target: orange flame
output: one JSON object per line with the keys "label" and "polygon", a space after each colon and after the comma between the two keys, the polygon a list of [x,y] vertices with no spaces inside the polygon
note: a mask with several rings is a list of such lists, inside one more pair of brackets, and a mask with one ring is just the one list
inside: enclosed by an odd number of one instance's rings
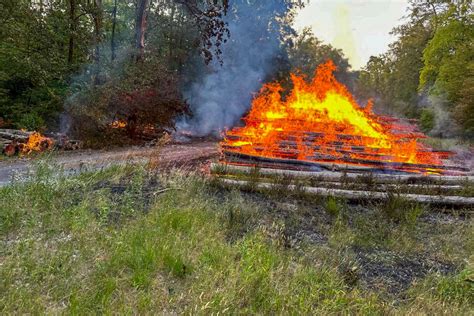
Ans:
{"label": "orange flame", "polygon": [[227,132],[221,146],[227,151],[263,157],[296,159],[316,162],[321,161],[343,162],[370,161],[433,165],[438,166],[442,164],[440,156],[416,140],[425,136],[412,125],[402,124],[397,119],[377,116],[371,112],[372,105],[370,101],[365,108],[360,107],[346,87],[335,79],[333,73],[336,67],[331,60],[317,67],[314,79],[309,83],[301,76],[292,74],[293,89],[282,99],[283,87],[278,83],[265,84],[253,101],[250,111],[244,119],[245,127],[237,127]]}
{"label": "orange flame", "polygon": [[21,149],[21,153],[24,154],[29,154],[33,152],[41,152],[52,148],[53,142],[50,138],[44,136],[37,132],[33,132],[29,137],[27,142],[25,143]]}
{"label": "orange flame", "polygon": [[127,122],[126,122],[122,120],[117,120],[109,124],[110,127],[116,129],[121,129],[126,127],[127,126]]}

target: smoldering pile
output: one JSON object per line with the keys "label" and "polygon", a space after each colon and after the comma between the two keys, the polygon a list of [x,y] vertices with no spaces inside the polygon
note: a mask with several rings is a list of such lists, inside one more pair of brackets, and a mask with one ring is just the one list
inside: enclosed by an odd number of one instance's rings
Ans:
{"label": "smoldering pile", "polygon": [[35,152],[42,152],[54,149],[54,148],[62,150],[76,150],[82,148],[82,143],[78,140],[69,139],[67,135],[59,133],[50,133],[42,134],[35,131],[31,131],[12,129],[0,129],[0,146],[2,153],[7,156],[24,155],[28,155]]}

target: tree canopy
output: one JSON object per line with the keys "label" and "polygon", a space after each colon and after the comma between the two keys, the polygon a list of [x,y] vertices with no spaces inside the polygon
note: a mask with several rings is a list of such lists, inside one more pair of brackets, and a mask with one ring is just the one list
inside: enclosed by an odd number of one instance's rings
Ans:
{"label": "tree canopy", "polygon": [[376,94],[376,107],[389,111],[405,114],[410,117],[421,118],[424,129],[429,131],[437,125],[434,121],[442,119],[447,115],[457,120],[460,129],[443,128],[434,132],[441,135],[456,134],[466,137],[471,137],[474,130],[474,120],[472,88],[474,60],[474,31],[472,5],[471,1],[429,0],[431,1],[410,1],[410,8],[406,23],[393,29],[393,34],[398,35],[398,40],[391,44],[388,52],[380,56],[372,57],[360,75],[358,87],[365,95]]}
{"label": "tree canopy", "polygon": [[[293,20],[297,11],[306,1],[300,0],[257,1],[199,0],[5,0],[0,3],[0,125],[8,127],[58,131],[101,135],[112,120],[138,120],[137,124],[150,124],[154,119],[158,128],[173,128],[175,117],[192,112],[199,117],[201,109],[192,102],[222,103],[221,98],[213,99],[212,89],[221,91],[229,103],[223,114],[242,115],[251,95],[265,80],[288,80],[290,71],[297,71],[311,77],[316,66],[331,58],[338,67],[337,78],[351,88],[362,101],[374,97],[376,110],[421,119],[424,130],[439,134],[469,137],[474,134],[473,87],[474,32],[472,2],[440,0],[411,1],[405,23],[393,29],[392,33],[398,37],[386,53],[372,57],[361,71],[352,71],[343,52],[320,40],[307,28],[298,34],[293,28]],[[441,117],[452,117],[458,124],[458,128],[437,130]],[[240,88],[228,94],[231,77],[241,82]],[[221,66],[224,71],[228,76],[216,75]],[[236,120],[225,118],[226,125]],[[245,94],[247,99],[239,98],[238,93]],[[245,103],[244,109],[237,103]]]}

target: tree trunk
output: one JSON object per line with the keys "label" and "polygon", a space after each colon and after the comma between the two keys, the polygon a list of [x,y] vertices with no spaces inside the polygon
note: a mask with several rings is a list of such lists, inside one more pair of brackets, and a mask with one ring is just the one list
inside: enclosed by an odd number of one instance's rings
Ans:
{"label": "tree trunk", "polygon": [[94,42],[95,46],[93,59],[94,59],[95,68],[94,75],[94,84],[100,84],[101,80],[100,79],[100,69],[101,71],[100,62],[100,44],[102,37],[102,29],[103,15],[102,0],[94,0],[94,7],[92,11],[92,15],[94,26]]}
{"label": "tree trunk", "polygon": [[70,65],[73,63],[74,55],[74,45],[75,45],[74,41],[76,29],[76,4],[75,0],[69,0],[69,16],[70,20],[69,35],[68,56],[68,65]]}
{"label": "tree trunk", "polygon": [[145,43],[144,45],[146,27],[147,21],[147,8],[149,4],[149,0],[139,0],[136,12],[136,18],[135,29],[136,33],[135,37],[136,57],[137,62],[143,58]]}
{"label": "tree trunk", "polygon": [[116,23],[117,5],[117,0],[114,1],[114,6],[112,14],[113,16],[112,24],[111,39],[111,59],[113,62],[116,58],[116,52],[115,33]]}
{"label": "tree trunk", "polygon": [[170,18],[169,16],[171,22],[169,26],[168,42],[168,53],[169,63],[172,63],[173,59],[173,48],[175,47],[173,39],[175,38],[174,33],[175,17],[175,13],[176,9],[175,5],[172,5],[170,16]]}

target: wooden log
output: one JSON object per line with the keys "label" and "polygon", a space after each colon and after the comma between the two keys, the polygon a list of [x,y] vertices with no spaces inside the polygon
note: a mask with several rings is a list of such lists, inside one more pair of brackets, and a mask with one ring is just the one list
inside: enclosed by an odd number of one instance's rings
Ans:
{"label": "wooden log", "polygon": [[[304,141],[299,143],[295,141],[282,140],[270,145],[276,147],[283,149],[289,149],[296,150],[301,147],[305,148],[312,151],[328,150],[337,151],[349,151],[354,154],[363,153],[366,151],[374,151],[375,153],[368,152],[365,154],[377,155],[381,155],[378,153],[379,149],[370,148],[362,146],[358,146],[349,144],[337,144],[333,143],[321,144],[309,142]],[[234,146],[230,144],[222,143],[221,147],[225,148],[238,149],[241,147],[247,146],[249,145],[242,145]],[[252,142],[251,146],[254,147],[269,148],[270,146],[266,144],[259,142]]]}
{"label": "wooden log", "polygon": [[[390,150],[384,148],[372,147],[368,147],[345,142],[337,141],[326,143],[320,143],[320,141],[315,138],[298,138],[293,135],[285,135],[279,139],[275,140],[275,144],[280,147],[297,148],[302,145],[309,150],[317,151],[321,151],[321,149],[333,150],[338,152],[357,155],[357,154],[362,155],[378,157],[387,156],[391,154]],[[453,155],[454,153],[450,151],[445,151],[429,149],[421,149],[417,152],[424,153],[432,153],[436,155],[441,159],[447,159]],[[239,135],[226,135],[226,138],[231,141],[247,141],[248,139]],[[337,135],[338,139],[354,140],[362,137],[358,136],[339,134]],[[225,149],[237,149],[244,146],[248,146],[249,145],[233,146],[224,142],[220,145]],[[255,147],[259,146],[263,148],[267,148],[268,144],[252,141],[252,146]],[[351,150],[347,150],[349,146]]]}
{"label": "wooden log", "polygon": [[60,143],[56,143],[56,145],[59,149],[68,151],[71,150],[77,150],[81,148],[82,147],[82,143],[80,141],[76,140],[65,140],[67,141],[63,141]]}
{"label": "wooden log", "polygon": [[[298,165],[281,163],[273,162],[263,162],[253,163],[248,161],[244,159],[240,160],[236,158],[231,161],[222,161],[226,164],[240,166],[254,168],[260,168],[295,171],[314,172],[336,171],[341,172],[366,173],[376,173],[389,172],[375,168],[361,166],[350,166],[341,164],[336,167],[335,165],[331,164],[324,164],[307,166],[305,165]],[[389,173],[396,174],[408,174],[410,173],[393,170]]]}
{"label": "wooden log", "polygon": [[[305,152],[301,151],[296,143],[292,144],[288,144],[280,142],[279,146],[275,149],[271,150],[271,148],[266,147],[262,144],[252,144],[253,151],[270,153],[276,157],[294,157],[295,159],[302,154],[312,153],[314,160],[324,160],[324,159],[332,161],[337,160],[342,160],[344,156],[345,158],[360,161],[364,164],[363,160],[374,161],[378,161],[385,164],[385,162],[396,159],[388,152],[384,152],[371,148],[364,152],[364,147],[360,146],[335,146],[313,145],[302,144],[305,148]],[[243,146],[234,146],[223,144],[221,144],[221,148],[224,152],[228,151],[235,152],[241,152]],[[419,152],[431,152],[438,156],[439,159],[447,159],[454,153],[443,151],[429,151],[425,150]],[[340,154],[340,156],[331,156],[324,153],[333,153]],[[410,164],[411,167],[414,164]]]}
{"label": "wooden log", "polygon": [[25,142],[28,140],[29,136],[28,134],[20,132],[12,132],[9,130],[0,130],[0,137],[4,138],[4,139],[20,141],[21,142]]}
{"label": "wooden log", "polygon": [[[382,184],[377,184],[377,189],[385,192],[390,191],[401,189],[404,191],[421,190],[433,190],[434,192],[447,191],[451,191],[460,190],[464,188],[464,186],[456,184],[415,184],[387,183]],[[349,183],[339,182],[321,181],[316,184],[321,187],[342,188],[346,188],[351,187],[352,189],[356,188],[361,189],[367,189],[368,187],[367,183],[355,182],[347,182]]]}
{"label": "wooden log", "polygon": [[[334,164],[330,164],[323,162],[318,162],[312,161],[291,159],[279,158],[263,157],[224,151],[225,162],[236,162],[241,164],[256,165],[264,165],[268,166],[275,165],[279,166],[279,168],[286,168],[295,169],[302,168],[305,170],[317,170],[321,171],[322,169],[329,170],[335,169],[336,167]],[[350,167],[342,163],[337,165],[337,167],[346,169]],[[361,166],[362,170],[371,169],[370,166]],[[358,169],[359,166],[354,166]]]}
{"label": "wooden log", "polygon": [[303,160],[289,159],[284,159],[269,157],[263,157],[240,153],[233,151],[223,151],[224,157],[229,158],[231,162],[233,157],[235,157],[247,159],[253,161],[271,162],[272,160],[276,162],[290,163],[298,165],[315,166],[321,167],[325,164],[329,163],[337,167],[337,165],[348,164],[366,166],[374,168],[393,170],[425,172],[431,170],[435,170],[458,171],[467,172],[470,170],[464,167],[458,166],[432,165],[426,164],[414,164],[398,162],[390,162],[362,159],[355,159],[347,157],[316,157]]}
{"label": "wooden log", "polygon": [[[445,195],[457,195],[466,186],[455,184],[416,184],[406,183],[408,184],[400,183],[372,183],[355,181],[349,182],[350,181],[339,182],[321,181],[318,180],[314,181],[304,181],[310,186],[314,186],[324,188],[363,191],[393,192],[402,193],[424,194],[429,195],[436,195],[440,194]],[[217,176],[222,179],[250,181],[254,179],[255,175],[248,175],[218,174]],[[268,182],[272,183],[276,181],[280,178],[266,177],[262,175],[259,179],[259,182]]]}
{"label": "wooden log", "polygon": [[407,172],[395,170],[386,170],[379,167],[357,165],[353,165],[342,163],[334,163],[321,161],[315,162],[310,162],[302,160],[296,160],[296,157],[274,158],[259,157],[259,159],[249,159],[244,157],[232,156],[225,156],[224,162],[245,166],[278,169],[312,171],[323,171],[325,170],[355,172],[378,172],[380,173],[385,171],[393,173],[402,173],[406,174]]}
{"label": "wooden log", "polygon": [[[296,140],[282,139],[277,141],[278,146],[280,147],[297,148],[302,145],[307,148],[311,150],[319,150],[323,149],[334,150],[340,150],[349,153],[357,154],[362,153],[369,155],[375,155],[382,156],[386,155],[391,152],[389,149],[373,147],[369,147],[360,145],[356,145],[343,143],[338,145],[334,143],[320,143],[313,141],[313,142],[305,140]],[[424,153],[433,153],[439,156],[443,159],[446,159],[455,154],[451,151],[431,149],[421,149],[417,152]],[[266,147],[269,146],[263,143],[256,142],[252,142],[252,146],[259,146]],[[238,146],[232,146],[224,142],[221,146],[225,147],[234,148],[238,148],[246,145]],[[240,139],[236,137],[232,137],[231,141],[237,141]]]}
{"label": "wooden log", "polygon": [[[349,158],[357,157],[361,157],[360,159],[364,159],[371,160],[375,159],[386,160],[394,159],[394,157],[388,154],[373,152],[375,153],[365,152],[357,146],[352,146],[351,150],[346,149],[342,146],[331,146],[315,145],[313,146],[305,146],[307,151],[306,152],[313,155],[314,157],[318,156],[318,159],[341,160],[343,156]],[[256,151],[271,153],[274,157],[298,157],[302,152],[296,144],[291,146],[280,146],[276,149],[267,148],[261,144],[253,144],[252,148]],[[223,144],[221,147],[224,151],[239,152],[241,151],[240,146],[231,146]],[[340,154],[340,156],[331,156],[324,153],[333,153]],[[353,158],[358,159],[360,158]]]}
{"label": "wooden log", "polygon": [[29,136],[34,132],[29,131],[14,129],[0,129],[0,133],[3,133],[17,135]]}
{"label": "wooden log", "polygon": [[[272,150],[264,145],[262,144],[252,144],[252,149],[258,152],[263,152],[270,153],[275,157],[295,157],[295,159],[302,154],[313,154],[315,160],[321,159],[340,160],[344,157],[351,159],[357,159],[373,161],[374,160],[384,162],[396,159],[390,152],[378,150],[371,148],[364,152],[364,147],[360,146],[335,146],[313,145],[302,144],[305,151],[303,152],[299,149],[297,144],[288,144],[285,142],[280,142],[279,146]],[[423,150],[418,152],[434,153],[441,160],[450,158],[453,154],[452,152],[442,151],[435,151]],[[239,154],[246,145],[240,146],[235,146],[224,144],[219,145],[223,151],[239,152]],[[324,153],[335,153],[340,155],[338,156],[329,156]]]}
{"label": "wooden log", "polygon": [[8,144],[3,147],[3,152],[5,155],[10,157],[13,156],[19,152],[19,150],[16,142],[14,141]]}
{"label": "wooden log", "polygon": [[[334,189],[318,187],[301,187],[294,185],[289,185],[285,186],[276,184],[266,183],[254,183],[247,181],[224,179],[219,179],[223,184],[238,187],[245,187],[252,184],[255,188],[265,189],[286,188],[291,191],[297,190],[301,190],[307,193],[323,196],[332,196],[344,198],[350,200],[387,200],[391,197],[387,193],[375,191],[360,191],[350,190]],[[407,194],[399,194],[398,196],[409,202],[438,205],[462,207],[474,207],[474,197],[447,196],[441,195],[429,195]]]}
{"label": "wooden log", "polygon": [[[33,132],[9,129],[0,129],[0,150],[6,155],[13,155],[21,153],[26,154],[32,151],[27,149],[24,147]],[[39,141],[38,146],[40,151],[44,151],[54,147],[63,150],[76,150],[82,148],[82,142],[78,140],[72,140],[67,137],[67,135],[59,133],[45,133],[44,135],[46,138]]]}
{"label": "wooden log", "polygon": [[[415,139],[424,138],[428,137],[424,133],[420,132],[416,126],[403,124],[393,124],[389,122],[379,121],[379,124],[392,131],[392,133],[397,135],[398,138],[405,139]],[[307,121],[284,118],[286,119],[268,120],[254,120],[246,119],[245,121],[247,126],[258,126],[263,123],[264,124],[268,123],[274,126],[284,126],[286,127],[290,125],[297,126],[303,126]],[[320,124],[316,127],[321,129],[319,130],[308,131],[292,130],[286,129],[282,131],[275,130],[274,133],[293,135],[300,135],[321,137],[325,135],[324,124]],[[345,134],[338,134],[335,136],[341,139],[374,139],[368,136],[364,136]],[[237,128],[226,133],[236,135],[235,131],[238,131],[242,128]],[[284,120],[284,123],[277,123]]]}
{"label": "wooden log", "polygon": [[4,148],[2,147],[6,145],[6,144],[10,144],[12,141],[13,140],[9,140],[4,138],[0,138],[0,148]]}
{"label": "wooden log", "polygon": [[[306,131],[278,131],[276,130],[272,132],[281,140],[296,141],[297,139],[306,141],[313,142],[317,141],[325,136],[325,133],[322,131],[314,131],[310,132]],[[337,134],[335,135],[338,140],[353,141],[359,141],[372,142],[379,139],[373,137],[348,134]],[[241,135],[239,129],[235,130],[231,130],[226,133],[225,138],[232,141],[243,140],[243,141],[248,140],[248,137],[244,135]],[[397,136],[400,138],[399,142],[404,142],[406,138],[418,138],[412,133],[406,135],[400,134]]]}
{"label": "wooden log", "polygon": [[379,173],[402,174],[425,173],[426,169],[409,168],[395,168],[388,166],[382,168],[379,166],[346,163],[339,159],[340,161],[335,157],[333,161],[320,159],[313,161],[301,160],[297,160],[296,157],[286,156],[288,157],[275,158],[259,157],[259,159],[252,159],[235,156],[230,156],[226,155],[224,161],[230,163],[245,166],[276,169],[298,170],[307,171],[322,171],[326,170],[330,171],[349,172],[366,172]]}
{"label": "wooden log", "polygon": [[443,175],[401,174],[362,173],[339,172],[323,171],[309,171],[289,170],[266,168],[258,168],[247,166],[241,166],[224,163],[211,163],[211,172],[216,173],[222,172],[226,174],[249,174],[257,172],[260,174],[270,176],[288,176],[298,178],[315,178],[324,181],[336,182],[349,181],[370,181],[376,183],[423,184],[431,183],[456,185],[458,184],[463,185],[469,183],[474,184],[474,176],[447,176]]}

